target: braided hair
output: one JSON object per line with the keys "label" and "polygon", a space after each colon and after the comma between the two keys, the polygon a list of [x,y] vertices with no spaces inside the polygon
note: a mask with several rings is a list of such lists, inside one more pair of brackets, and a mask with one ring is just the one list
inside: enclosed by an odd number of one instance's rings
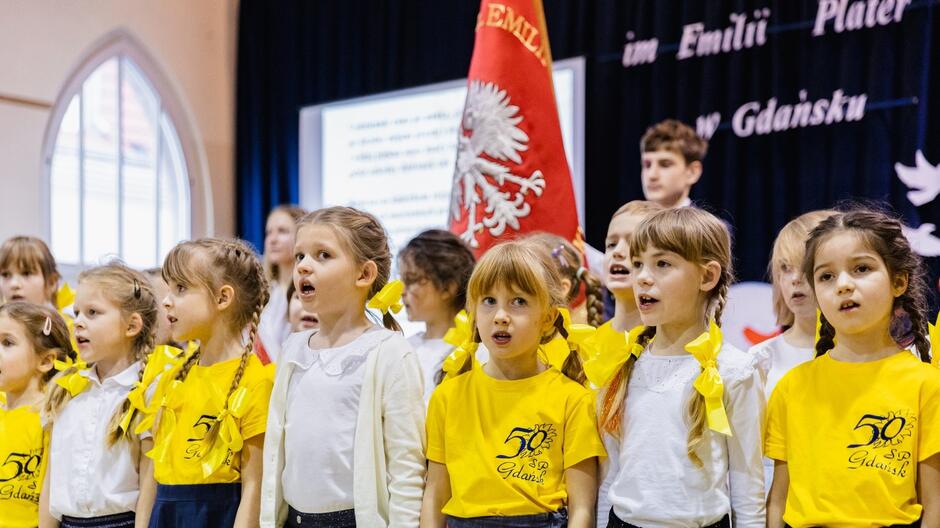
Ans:
{"label": "braided hair", "polygon": [[[860,236],[866,245],[881,257],[892,279],[903,276],[907,278],[907,288],[902,294],[894,298],[892,323],[888,331],[901,348],[913,342],[922,361],[930,363],[926,295],[927,290],[924,266],[921,259],[912,249],[902,230],[902,224],[898,219],[878,210],[860,207],[855,209],[832,215],[818,224],[811,232],[806,244],[803,270],[811,287],[815,288],[814,269],[818,250],[823,243],[835,234],[842,232],[852,232]],[[816,345],[816,356],[823,355],[833,348],[837,331],[822,312],[820,316],[820,335]]]}
{"label": "braided hair", "polygon": [[[252,353],[261,314],[270,297],[269,290],[264,268],[253,250],[244,241],[211,238],[179,243],[167,256],[162,272],[165,281],[188,286],[199,285],[212,295],[226,284],[234,290],[234,298],[230,310],[226,311],[231,330],[239,334],[247,329],[247,338],[243,344],[240,361],[225,398],[223,412],[228,409],[228,401],[240,384]],[[197,364],[201,356],[201,348],[190,356],[178,371],[176,379],[185,380],[193,366]],[[205,444],[211,446],[218,434],[220,422],[216,419],[205,436]]]}

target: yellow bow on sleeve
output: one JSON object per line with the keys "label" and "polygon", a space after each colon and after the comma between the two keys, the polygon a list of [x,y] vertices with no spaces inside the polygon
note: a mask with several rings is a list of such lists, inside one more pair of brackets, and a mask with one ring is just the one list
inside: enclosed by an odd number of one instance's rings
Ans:
{"label": "yellow bow on sleeve", "polygon": [[404,283],[400,280],[394,280],[389,282],[374,296],[368,302],[367,307],[378,310],[385,314],[390,310],[396,314],[402,309],[401,298],[404,288]]}
{"label": "yellow bow on sleeve", "polygon": [[55,380],[55,383],[67,390],[73,398],[82,392],[87,388],[89,381],[87,377],[81,375],[82,370],[87,370],[88,366],[80,357],[73,361],[72,357],[66,357],[65,361],[57,360],[54,361],[54,369],[60,372],[64,372],[74,368],[74,372],[58,376]]}
{"label": "yellow bow on sleeve", "polygon": [[473,339],[472,325],[469,316],[465,310],[461,310],[455,317],[454,322],[455,326],[448,330],[443,339],[447,343],[456,348],[445,358],[441,369],[445,372],[444,379],[448,379],[457,375],[461,367],[465,364],[468,359],[472,362],[475,361],[475,355],[478,345]]}
{"label": "yellow bow on sleeve", "polygon": [[585,361],[583,367],[586,377],[597,388],[605,387],[631,356],[638,358],[644,349],[644,346],[637,343],[639,335],[646,329],[642,326],[635,327],[627,333],[614,331],[612,324],[608,322],[597,329],[594,339],[595,343],[595,351],[592,357]]}
{"label": "yellow bow on sleeve", "polygon": [[717,359],[722,346],[722,337],[720,329],[712,319],[709,324],[709,329],[694,340],[686,345],[685,349],[697,359],[702,367],[702,371],[693,384],[694,388],[705,398],[707,424],[709,428],[716,432],[726,435],[731,436],[732,434],[723,401],[723,383],[718,370]]}
{"label": "yellow bow on sleeve", "polygon": [[[134,388],[129,392],[128,396],[131,406],[122,418],[120,426],[125,435],[130,428],[131,418],[135,409],[144,415],[141,421],[135,429],[135,434],[140,434],[153,426],[156,414],[160,407],[160,402],[163,396],[158,389],[150,405],[146,404],[146,392],[158,377],[166,371],[178,366],[183,352],[181,349],[167,345],[159,345],[150,355],[141,380],[135,383]],[[189,348],[193,348],[193,343]]]}
{"label": "yellow bow on sleeve", "polygon": [[208,450],[203,458],[201,465],[204,477],[208,477],[221,467],[225,461],[230,450],[234,453],[240,453],[244,443],[237,420],[241,418],[248,409],[249,405],[249,394],[247,388],[241,386],[229,397],[227,406],[219,415],[216,420],[219,428],[218,434],[212,446],[208,446]]}

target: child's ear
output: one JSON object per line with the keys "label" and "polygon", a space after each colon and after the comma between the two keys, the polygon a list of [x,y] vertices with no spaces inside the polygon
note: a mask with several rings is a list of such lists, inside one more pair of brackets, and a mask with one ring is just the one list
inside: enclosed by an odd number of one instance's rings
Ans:
{"label": "child's ear", "polygon": [[55,351],[51,350],[41,355],[37,367],[37,369],[40,373],[45,374],[49,372],[53,369],[56,356]]}
{"label": "child's ear", "polygon": [[893,296],[896,298],[902,295],[907,291],[909,283],[909,275],[906,273],[899,273],[894,276],[893,280],[892,289]]}
{"label": "child's ear", "polygon": [[687,165],[688,175],[687,182],[690,187],[696,184],[700,178],[702,174],[703,170],[703,164],[699,161],[693,161]]}
{"label": "child's ear", "polygon": [[370,259],[362,265],[359,276],[356,281],[356,285],[365,288],[371,287],[377,278],[378,272],[376,263]]}
{"label": "child's ear", "polygon": [[234,301],[235,297],[235,293],[234,289],[231,285],[225,284],[218,290],[216,298],[216,306],[219,311],[222,311],[228,308]]}
{"label": "child's ear", "polygon": [[550,334],[555,328],[555,323],[560,314],[557,308],[551,307],[546,311],[541,327],[541,335],[544,336]]}
{"label": "child's ear", "polygon": [[710,291],[716,287],[721,277],[722,269],[721,265],[715,261],[707,261],[702,267],[703,272],[701,280],[700,289],[701,291],[706,292]]}
{"label": "child's ear", "polygon": [[139,313],[135,312],[134,311],[128,319],[125,332],[125,337],[134,337],[138,335],[141,331],[143,327],[143,322],[141,317]]}

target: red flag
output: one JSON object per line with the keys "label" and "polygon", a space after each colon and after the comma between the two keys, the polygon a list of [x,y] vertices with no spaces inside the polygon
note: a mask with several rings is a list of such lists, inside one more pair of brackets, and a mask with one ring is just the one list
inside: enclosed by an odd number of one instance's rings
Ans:
{"label": "red flag", "polygon": [[500,239],[512,238],[529,231],[546,231],[574,240],[578,231],[578,220],[570,172],[563,145],[551,75],[552,62],[541,0],[482,0],[477,19],[475,42],[468,78],[468,93],[459,133],[458,152],[452,191],[450,229],[469,244],[478,256]]}

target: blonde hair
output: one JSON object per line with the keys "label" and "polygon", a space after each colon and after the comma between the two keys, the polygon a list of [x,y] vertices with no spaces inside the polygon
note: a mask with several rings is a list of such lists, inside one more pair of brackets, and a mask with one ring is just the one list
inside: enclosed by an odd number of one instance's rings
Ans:
{"label": "blonde hair", "polygon": [[[631,241],[630,250],[631,255],[639,255],[650,247],[672,252],[691,263],[702,264],[712,261],[716,262],[722,267],[716,286],[709,292],[705,312],[705,319],[713,318],[719,326],[733,276],[731,265],[731,244],[730,233],[723,222],[706,211],[691,207],[664,209],[649,216],[641,222]],[[621,435],[621,419],[624,400],[627,396],[627,387],[636,357],[631,355],[620,372],[615,375],[604,395],[600,421],[601,427],[615,436]],[[705,410],[704,397],[694,389],[688,404],[687,416],[690,426],[687,442],[687,455],[700,468],[703,463],[696,453],[696,449],[703,440],[705,428]],[[639,335],[638,344],[646,346],[655,335],[656,327],[648,327]]]}
{"label": "blonde hair", "polygon": [[[154,291],[148,278],[141,273],[119,262],[114,262],[83,271],[78,278],[79,284],[94,284],[102,294],[120,310],[123,321],[127,321],[135,312],[141,319],[141,329],[134,337],[132,346],[133,360],[140,362],[137,379],[141,380],[150,355],[153,349],[156,330],[156,320],[158,311]],[[131,424],[137,419],[138,409],[132,408],[129,398],[125,399],[112,416],[109,423],[107,441],[110,446],[127,435],[132,434],[133,426],[124,431],[120,428],[120,422],[126,412],[131,411]],[[47,414],[52,421],[71,397],[66,389],[57,385],[52,387],[47,404]],[[62,373],[66,375],[76,372],[74,367]]]}
{"label": "blonde hair", "polygon": [[[277,213],[286,213],[293,221],[296,234],[297,223],[307,213],[305,209],[291,204],[283,204],[277,206],[270,211],[265,220]],[[270,261],[265,253],[263,256],[263,265],[266,278],[270,281],[274,281],[279,280],[282,271],[279,265]]]}
{"label": "blonde hair", "polygon": [[615,211],[610,220],[622,214],[627,214],[633,216],[645,217],[651,214],[655,213],[664,209],[664,207],[656,202],[641,200],[633,200],[623,205]]}
{"label": "blonde hair", "polygon": [[833,210],[818,210],[805,213],[792,220],[784,226],[778,234],[773,245],[771,259],[768,265],[768,275],[771,280],[773,307],[776,318],[776,324],[782,326],[790,326],[794,324],[794,315],[787,305],[780,288],[779,275],[784,264],[801,271],[804,258],[805,246],[811,232],[820,222],[837,213]]}
{"label": "blonde hair", "polygon": [[[518,291],[534,297],[543,310],[557,312],[557,308],[566,306],[566,296],[559,272],[547,254],[533,241],[523,239],[499,243],[488,250],[479,261],[471,276],[467,290],[467,309],[473,330],[474,340],[479,343],[480,337],[475,324],[476,314],[476,307],[480,300],[499,286]],[[580,359],[576,350],[571,350],[562,368],[562,373],[580,384],[585,380]],[[560,314],[556,314],[552,330],[540,339],[541,344],[547,343],[559,332],[564,338],[563,320]],[[466,372],[473,365],[469,356],[459,372]]]}
{"label": "blonde hair", "polygon": [[532,241],[546,253],[561,275],[569,280],[571,286],[565,295],[565,304],[570,305],[578,295],[582,283],[584,284],[587,309],[587,323],[596,327],[603,324],[604,308],[602,288],[600,279],[584,266],[582,253],[571,242],[560,236],[545,232],[535,232],[525,236],[524,239]]}
{"label": "blonde hair", "polygon": [[[377,218],[366,212],[350,207],[329,207],[308,213],[298,223],[298,231],[301,226],[316,224],[326,226],[333,231],[351,254],[355,262],[360,265],[370,261],[376,264],[377,275],[365,298],[370,299],[388,283],[390,277],[392,261],[387,234],[384,228]],[[401,328],[391,313],[383,313],[382,322],[385,328],[400,332]]]}
{"label": "blonde hair", "polygon": [[0,246],[0,270],[14,269],[23,272],[38,272],[42,274],[45,283],[47,299],[52,305],[56,305],[57,285],[61,277],[58,271],[55,259],[45,242],[38,238],[29,236],[16,236],[8,239]]}
{"label": "blonde hair", "polygon": [[[228,408],[228,401],[239,385],[252,353],[261,313],[270,298],[267,281],[262,265],[250,247],[242,241],[211,238],[205,238],[192,241],[182,242],[173,248],[167,256],[162,269],[163,278],[168,283],[172,282],[188,287],[199,286],[212,296],[226,284],[235,291],[231,310],[227,310],[231,330],[240,334],[244,329],[248,328],[248,338],[243,348],[238,367],[225,397],[223,411]],[[176,379],[185,380],[193,365],[197,363],[201,354],[201,349],[197,349],[180,368]],[[206,435],[205,444],[211,446],[217,436],[220,422],[215,419]]]}

